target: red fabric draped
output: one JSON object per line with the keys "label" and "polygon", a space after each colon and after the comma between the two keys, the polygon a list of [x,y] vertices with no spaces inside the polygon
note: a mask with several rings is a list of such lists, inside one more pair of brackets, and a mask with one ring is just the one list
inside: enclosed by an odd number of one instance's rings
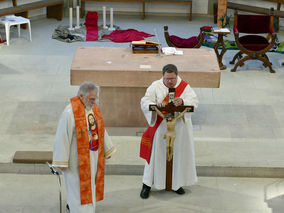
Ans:
{"label": "red fabric draped", "polygon": [[140,31],[138,31],[134,29],[128,29],[126,30],[116,30],[111,33],[111,34],[103,36],[103,38],[109,39],[114,42],[126,42],[137,41],[144,40],[144,38],[149,37],[155,36],[151,34],[150,34]]}
{"label": "red fabric draped", "polygon": [[198,42],[198,37],[196,36],[191,37],[186,39],[184,38],[179,37],[174,35],[173,35],[169,37],[171,42],[177,47],[182,48],[193,48]]}
{"label": "red fabric draped", "polygon": [[87,32],[86,33],[86,41],[93,41],[98,40],[98,27],[97,23],[98,21],[98,17],[97,12],[93,12],[89,11],[86,16],[85,24]]}

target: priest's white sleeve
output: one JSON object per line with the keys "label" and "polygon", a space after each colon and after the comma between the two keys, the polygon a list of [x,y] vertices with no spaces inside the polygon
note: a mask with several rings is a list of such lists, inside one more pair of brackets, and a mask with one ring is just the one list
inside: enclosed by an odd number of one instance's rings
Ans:
{"label": "priest's white sleeve", "polygon": [[181,97],[182,97],[183,101],[184,101],[184,105],[191,105],[195,107],[193,108],[197,108],[198,106],[198,99],[196,94],[192,88],[188,85],[187,86],[184,91]]}
{"label": "priest's white sleeve", "polygon": [[156,122],[157,117],[157,113],[154,111],[150,111],[149,109],[149,105],[152,104],[157,104],[156,102],[156,98],[155,87],[153,84],[149,86],[147,89],[145,95],[141,100],[140,105],[141,103],[141,110],[142,110],[147,121],[149,126],[153,126]]}
{"label": "priest's white sleeve", "polygon": [[56,167],[68,167],[70,150],[71,140],[72,142],[73,133],[75,126],[74,117],[71,104],[69,104],[65,109],[61,115],[58,126],[55,138],[53,150],[53,160],[52,165]]}
{"label": "priest's white sleeve", "polygon": [[116,148],[114,146],[111,139],[106,130],[105,129],[104,138],[104,156],[105,158],[109,158],[112,154],[116,152]]}
{"label": "priest's white sleeve", "polygon": [[[192,88],[188,85],[187,86],[183,92],[181,96],[182,100],[183,98],[184,105],[189,105],[194,106],[194,108],[195,110],[198,106],[198,99],[196,94]],[[185,116],[184,117],[185,121],[189,121],[191,118],[191,114],[193,113],[185,113]]]}

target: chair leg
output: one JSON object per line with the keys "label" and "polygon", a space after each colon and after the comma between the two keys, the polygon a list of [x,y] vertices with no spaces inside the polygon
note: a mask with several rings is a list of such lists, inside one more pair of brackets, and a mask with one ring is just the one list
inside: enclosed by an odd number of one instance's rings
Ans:
{"label": "chair leg", "polygon": [[262,56],[268,60],[271,65],[272,65],[272,64],[269,59],[267,55],[264,53]]}
{"label": "chair leg", "polygon": [[20,37],[20,24],[17,25],[18,33],[18,37]]}
{"label": "chair leg", "polygon": [[262,61],[265,67],[269,67],[271,73],[275,73],[275,70],[273,70],[272,65],[267,56],[265,57],[266,56],[261,57],[261,56],[257,58],[258,60]]}
{"label": "chair leg", "polygon": [[5,24],[6,38],[7,47],[8,45],[9,47],[10,33],[10,26],[7,22],[7,24]]}
{"label": "chair leg", "polygon": [[32,41],[31,29],[31,25],[29,19],[28,21],[28,27],[29,31],[30,41]]}
{"label": "chair leg", "polygon": [[243,65],[245,61],[251,59],[249,56],[244,56],[246,57],[241,58],[235,65],[233,69],[231,69],[231,72],[235,72],[238,66],[242,66]]}
{"label": "chair leg", "polygon": [[242,57],[242,53],[240,50],[234,57],[232,61],[228,62],[231,64],[234,64],[237,58],[241,58]]}

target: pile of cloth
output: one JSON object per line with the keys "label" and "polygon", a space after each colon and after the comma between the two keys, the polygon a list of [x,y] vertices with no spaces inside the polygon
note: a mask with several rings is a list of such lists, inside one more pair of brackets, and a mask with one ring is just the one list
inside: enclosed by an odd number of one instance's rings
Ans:
{"label": "pile of cloth", "polygon": [[120,30],[118,26],[114,26],[115,30],[110,32],[108,29],[103,29],[103,27],[98,25],[98,16],[97,12],[93,12],[89,11],[86,16],[85,22],[83,27],[82,25],[80,29],[75,29],[70,31],[67,26],[58,26],[53,33],[52,38],[55,39],[66,42],[85,41],[103,41],[124,42],[128,42],[144,40],[144,38],[150,37],[154,36],[154,35],[133,29]]}
{"label": "pile of cloth", "polygon": [[151,37],[155,35],[150,34],[140,31],[138,31],[134,29],[120,30],[118,29],[107,35],[106,35],[102,37],[110,40],[114,42],[128,42],[144,40],[144,38]]}
{"label": "pile of cloth", "polygon": [[69,43],[79,41],[85,41],[86,39],[86,32],[85,28],[76,29],[72,30],[72,33],[68,28],[68,26],[63,26],[59,25],[54,31],[53,35],[52,36],[53,39],[57,39],[57,40]]}

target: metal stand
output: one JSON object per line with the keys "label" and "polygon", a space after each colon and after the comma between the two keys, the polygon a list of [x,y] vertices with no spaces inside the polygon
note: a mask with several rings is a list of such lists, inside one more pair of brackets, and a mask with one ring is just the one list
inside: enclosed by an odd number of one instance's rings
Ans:
{"label": "metal stand", "polygon": [[62,213],[62,200],[61,185],[61,180],[59,172],[50,164],[47,162],[46,163],[50,169],[52,174],[56,175],[57,177],[59,188],[59,197],[60,209],[60,213]]}

